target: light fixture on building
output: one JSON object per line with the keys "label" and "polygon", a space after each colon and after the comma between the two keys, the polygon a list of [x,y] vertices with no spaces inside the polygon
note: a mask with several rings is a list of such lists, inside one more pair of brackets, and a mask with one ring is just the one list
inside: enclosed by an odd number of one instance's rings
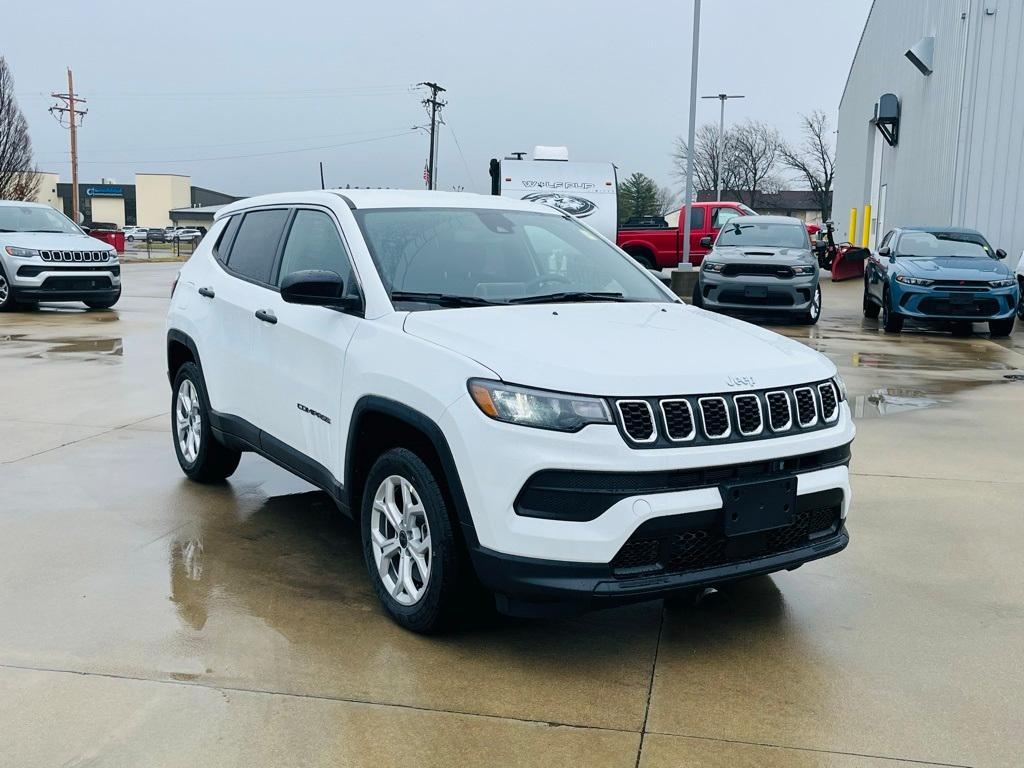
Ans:
{"label": "light fixture on building", "polygon": [[875,107],[872,121],[890,147],[894,147],[898,142],[901,107],[899,99],[895,94],[886,93],[881,95]]}
{"label": "light fixture on building", "polygon": [[931,35],[923,38],[908,50],[906,51],[905,55],[910,61],[923,75],[928,76],[933,73],[933,63],[935,38]]}

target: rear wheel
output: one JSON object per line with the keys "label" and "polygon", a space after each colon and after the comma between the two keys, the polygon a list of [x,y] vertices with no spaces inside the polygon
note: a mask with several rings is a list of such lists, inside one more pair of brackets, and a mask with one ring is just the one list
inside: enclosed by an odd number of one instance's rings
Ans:
{"label": "rear wheel", "polygon": [[1003,320],[993,320],[989,321],[990,335],[994,337],[1004,337],[1009,335],[1014,328],[1015,320],[1014,316]]}
{"label": "rear wheel", "polygon": [[363,494],[360,522],[365,562],[375,591],[384,609],[397,624],[417,633],[432,633],[443,629],[449,622],[460,597],[459,580],[459,545],[453,530],[449,511],[437,477],[417,454],[405,448],[394,448],[380,455],[369,472]]}
{"label": "rear wheel", "polygon": [[647,252],[641,251],[632,251],[628,254],[642,266],[646,269],[651,270],[655,270],[655,264],[653,258]]}
{"label": "rear wheel", "polygon": [[883,300],[881,309],[883,330],[887,333],[901,333],[904,323],[904,317],[892,309],[891,304],[891,295],[887,289],[883,296]]}
{"label": "rear wheel", "polygon": [[192,480],[202,483],[222,481],[232,475],[240,462],[241,453],[218,442],[211,429],[210,408],[201,372],[193,362],[187,362],[178,369],[173,385],[171,422],[175,451],[182,471]]}

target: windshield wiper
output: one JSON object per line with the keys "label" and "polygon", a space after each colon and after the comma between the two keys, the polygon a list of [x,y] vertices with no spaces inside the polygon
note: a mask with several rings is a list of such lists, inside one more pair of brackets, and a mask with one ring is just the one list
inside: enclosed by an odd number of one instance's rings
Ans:
{"label": "windshield wiper", "polygon": [[423,292],[401,291],[392,291],[391,300],[404,301],[410,301],[437,304],[441,306],[459,307],[476,306],[489,306],[503,303],[505,302],[497,302],[474,296]]}
{"label": "windshield wiper", "polygon": [[0,233],[10,233],[19,232],[19,230],[15,230],[9,229],[0,228]]}
{"label": "windshield wiper", "polygon": [[76,234],[74,233],[68,233],[63,230],[59,230],[45,229],[43,230],[27,230],[34,233],[61,233]]}
{"label": "windshield wiper", "polygon": [[509,299],[508,303],[521,304],[567,302],[575,302],[628,301],[621,292],[594,292],[570,291],[541,295],[521,297]]}

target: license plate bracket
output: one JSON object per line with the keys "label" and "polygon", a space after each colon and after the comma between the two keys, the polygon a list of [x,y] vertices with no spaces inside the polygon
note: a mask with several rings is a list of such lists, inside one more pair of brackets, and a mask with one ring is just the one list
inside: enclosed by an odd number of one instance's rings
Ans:
{"label": "license plate bracket", "polygon": [[768,292],[766,287],[756,286],[749,286],[744,288],[744,294],[746,298],[767,298]]}
{"label": "license plate bracket", "polygon": [[793,524],[797,501],[797,479],[792,475],[769,480],[731,483],[724,484],[719,488],[723,501],[723,520],[724,532],[727,537],[738,536],[781,528]]}

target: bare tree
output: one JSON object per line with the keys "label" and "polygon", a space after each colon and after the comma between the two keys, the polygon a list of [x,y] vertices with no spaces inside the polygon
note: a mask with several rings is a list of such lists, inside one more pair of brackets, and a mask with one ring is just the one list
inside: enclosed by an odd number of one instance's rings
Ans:
{"label": "bare tree", "polygon": [[656,213],[662,216],[679,207],[679,195],[671,187],[665,186],[658,187],[656,198]]}
{"label": "bare tree", "polygon": [[799,174],[809,187],[821,213],[822,221],[827,221],[831,214],[831,191],[834,175],[835,156],[831,136],[830,123],[826,113],[820,110],[815,110],[809,115],[801,115],[803,139],[801,144],[795,147],[784,142],[780,148],[781,162],[787,167]]}
{"label": "bare tree", "polygon": [[[725,133],[724,148],[720,151],[718,126],[707,122],[698,129],[695,136],[694,171],[695,190],[717,190],[720,175],[725,189],[733,189],[737,181],[737,170],[734,153],[733,132],[728,129]],[[672,155],[674,167],[673,174],[680,182],[685,183],[687,169],[688,151],[687,143],[682,137],[678,137]]]}
{"label": "bare tree", "polygon": [[14,95],[13,78],[5,59],[0,56],[0,199],[15,200],[26,200],[34,197],[38,186],[38,179],[33,161],[31,142],[29,137],[27,123],[18,105]]}
{"label": "bare tree", "polygon": [[760,121],[748,120],[732,129],[731,153],[735,164],[736,180],[732,188],[740,202],[752,207],[756,207],[756,199],[759,194],[778,191],[780,184],[777,174],[782,141],[776,129]]}

